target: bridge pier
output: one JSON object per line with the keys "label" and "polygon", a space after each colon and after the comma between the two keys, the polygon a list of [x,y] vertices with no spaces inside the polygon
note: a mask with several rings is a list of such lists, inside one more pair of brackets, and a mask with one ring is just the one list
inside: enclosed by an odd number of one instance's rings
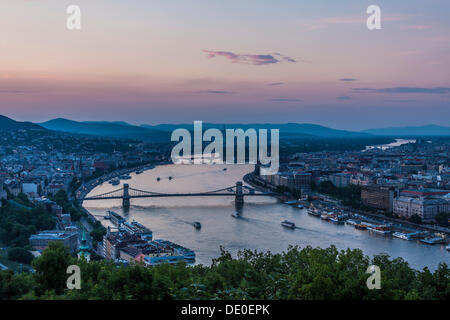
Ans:
{"label": "bridge pier", "polygon": [[129,209],[130,207],[130,203],[129,188],[129,184],[124,184],[123,187],[123,192],[122,205],[124,209]]}
{"label": "bridge pier", "polygon": [[239,180],[236,184],[236,188],[235,203],[237,209],[241,209],[243,207],[244,203],[243,187],[243,183],[240,181]]}

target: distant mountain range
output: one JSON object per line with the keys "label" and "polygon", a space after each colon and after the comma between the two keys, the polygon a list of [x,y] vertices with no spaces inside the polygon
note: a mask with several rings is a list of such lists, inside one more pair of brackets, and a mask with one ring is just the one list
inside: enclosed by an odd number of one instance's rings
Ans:
{"label": "distant mountain range", "polygon": [[[193,131],[193,123],[185,124],[171,124],[145,125],[137,126],[121,121],[107,122],[109,121],[88,121],[82,122],[59,118],[40,123],[20,122],[0,115],[0,130],[16,130],[23,129],[60,131],[69,133],[100,136],[116,138],[133,139],[158,143],[167,143],[170,139],[171,132],[178,128],[184,128],[190,131]],[[210,128],[216,128],[220,130],[240,128],[246,130],[250,128],[259,129],[280,129],[280,135],[282,139],[315,138],[366,138],[376,136],[450,136],[450,127],[446,127],[434,125],[399,127],[371,129],[359,132],[334,129],[319,125],[305,123],[269,124],[227,124],[203,123],[203,130]]]}
{"label": "distant mountain range", "polygon": [[32,130],[47,131],[44,128],[36,124],[29,122],[22,122],[16,121],[7,117],[0,115],[0,131],[3,130]]}
{"label": "distant mountain range", "polygon": [[393,127],[385,128],[381,128],[365,130],[363,132],[375,135],[392,136],[450,136],[450,127],[447,127],[430,124],[431,125],[417,126]]}
{"label": "distant mountain range", "polygon": [[[280,124],[260,124],[256,123],[250,124],[226,124],[204,123],[202,125],[204,131],[210,128],[216,128],[220,130],[227,129],[236,129],[240,128],[244,130],[252,128],[257,130],[262,129],[280,129],[280,136],[287,138],[291,136],[297,138],[302,137],[337,137],[342,138],[366,137],[371,136],[366,133],[347,131],[334,129],[319,125],[303,123],[303,124],[294,123]],[[171,132],[178,128],[183,128],[192,131],[193,129],[193,123],[189,124],[161,124],[153,126],[149,125],[141,125],[141,127],[157,130]]]}
{"label": "distant mountain range", "polygon": [[159,142],[163,142],[170,139],[170,135],[166,132],[149,129],[143,127],[130,125],[124,122],[97,122],[93,121],[81,122],[60,118],[51,120],[38,124],[41,126],[49,130],[80,134],[101,136],[119,138],[133,139],[146,141]]}

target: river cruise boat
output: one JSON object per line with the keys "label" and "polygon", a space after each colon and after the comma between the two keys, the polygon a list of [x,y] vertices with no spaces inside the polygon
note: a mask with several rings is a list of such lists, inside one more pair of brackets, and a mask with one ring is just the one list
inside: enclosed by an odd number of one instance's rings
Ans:
{"label": "river cruise boat", "polygon": [[342,215],[330,215],[330,221],[337,224],[344,224],[345,220],[345,217]]}
{"label": "river cruise boat", "polygon": [[114,225],[119,226],[126,221],[125,220],[125,219],[117,213],[113,211],[109,210],[108,209],[107,213],[109,217],[109,218]]}
{"label": "river cruise boat", "polygon": [[442,237],[439,236],[435,237],[430,237],[422,239],[420,239],[421,242],[427,244],[433,245],[437,244],[441,244],[445,243],[445,239]]}
{"label": "river cruise boat", "polygon": [[313,216],[320,217],[321,213],[319,210],[313,207],[309,207],[311,208],[308,208],[308,214]]}
{"label": "river cruise boat", "polygon": [[329,214],[325,212],[326,213],[322,213],[320,216],[321,219],[326,221],[330,220],[330,218]]}
{"label": "river cruise boat", "polygon": [[354,225],[355,229],[361,230],[365,230],[367,229],[367,225],[359,223],[358,223]]}
{"label": "river cruise boat", "polygon": [[384,225],[379,225],[381,226],[369,227],[368,229],[373,232],[382,235],[387,235],[391,233],[392,232],[388,226]]}
{"label": "river cruise boat", "polygon": [[287,228],[294,229],[296,228],[295,223],[291,222],[287,220],[285,220],[281,222],[281,224],[282,226]]}
{"label": "river cruise boat", "polygon": [[412,240],[412,238],[407,234],[400,232],[394,232],[393,235],[393,237],[400,239],[407,240]]}

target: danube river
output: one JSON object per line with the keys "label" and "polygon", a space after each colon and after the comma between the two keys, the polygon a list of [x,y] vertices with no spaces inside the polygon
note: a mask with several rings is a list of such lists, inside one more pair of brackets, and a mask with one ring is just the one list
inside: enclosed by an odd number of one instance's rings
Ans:
{"label": "danube river", "polygon": [[[266,250],[276,253],[284,251],[291,245],[320,247],[325,248],[334,244],[338,249],[355,248],[362,249],[365,254],[372,256],[376,254],[385,253],[393,257],[403,257],[413,267],[418,269],[428,266],[433,271],[441,261],[450,262],[450,254],[443,245],[430,246],[416,242],[390,238],[372,234],[366,231],[356,230],[353,226],[333,224],[308,215],[306,210],[301,210],[284,204],[271,197],[246,197],[242,218],[237,219],[230,216],[235,210],[233,196],[229,197],[209,197],[132,199],[129,211],[123,213],[120,200],[107,200],[87,201],[83,204],[94,215],[105,215],[108,208],[119,213],[129,220],[136,220],[153,230],[154,239],[165,239],[195,250],[197,257],[196,262],[209,265],[212,259],[220,255],[220,245],[234,254],[241,249]],[[247,165],[168,165],[157,167],[138,175],[132,174],[132,180],[122,180],[120,186],[115,186],[105,183],[92,190],[90,195],[99,194],[121,188],[123,183],[128,183],[130,187],[142,190],[169,193],[185,193],[209,191],[232,186],[254,167]],[[297,229],[293,230],[284,228],[279,224],[285,219],[295,222]],[[202,223],[202,230],[196,230],[192,224],[195,220]],[[101,220],[107,226],[108,220]]]}

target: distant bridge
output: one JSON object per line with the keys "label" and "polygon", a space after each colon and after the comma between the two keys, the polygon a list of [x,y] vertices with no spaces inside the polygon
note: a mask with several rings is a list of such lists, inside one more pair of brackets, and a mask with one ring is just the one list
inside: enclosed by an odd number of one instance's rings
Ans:
{"label": "distant bridge", "polygon": [[255,189],[243,185],[241,181],[238,181],[235,186],[225,188],[212,191],[196,193],[162,193],[147,191],[131,188],[130,188],[128,184],[124,184],[122,188],[98,195],[81,198],[77,199],[81,202],[89,200],[99,200],[122,199],[122,206],[125,208],[130,208],[130,199],[141,198],[170,197],[194,197],[217,196],[234,196],[236,205],[241,207],[244,203],[244,196],[271,196],[275,194],[273,193],[255,192]]}

